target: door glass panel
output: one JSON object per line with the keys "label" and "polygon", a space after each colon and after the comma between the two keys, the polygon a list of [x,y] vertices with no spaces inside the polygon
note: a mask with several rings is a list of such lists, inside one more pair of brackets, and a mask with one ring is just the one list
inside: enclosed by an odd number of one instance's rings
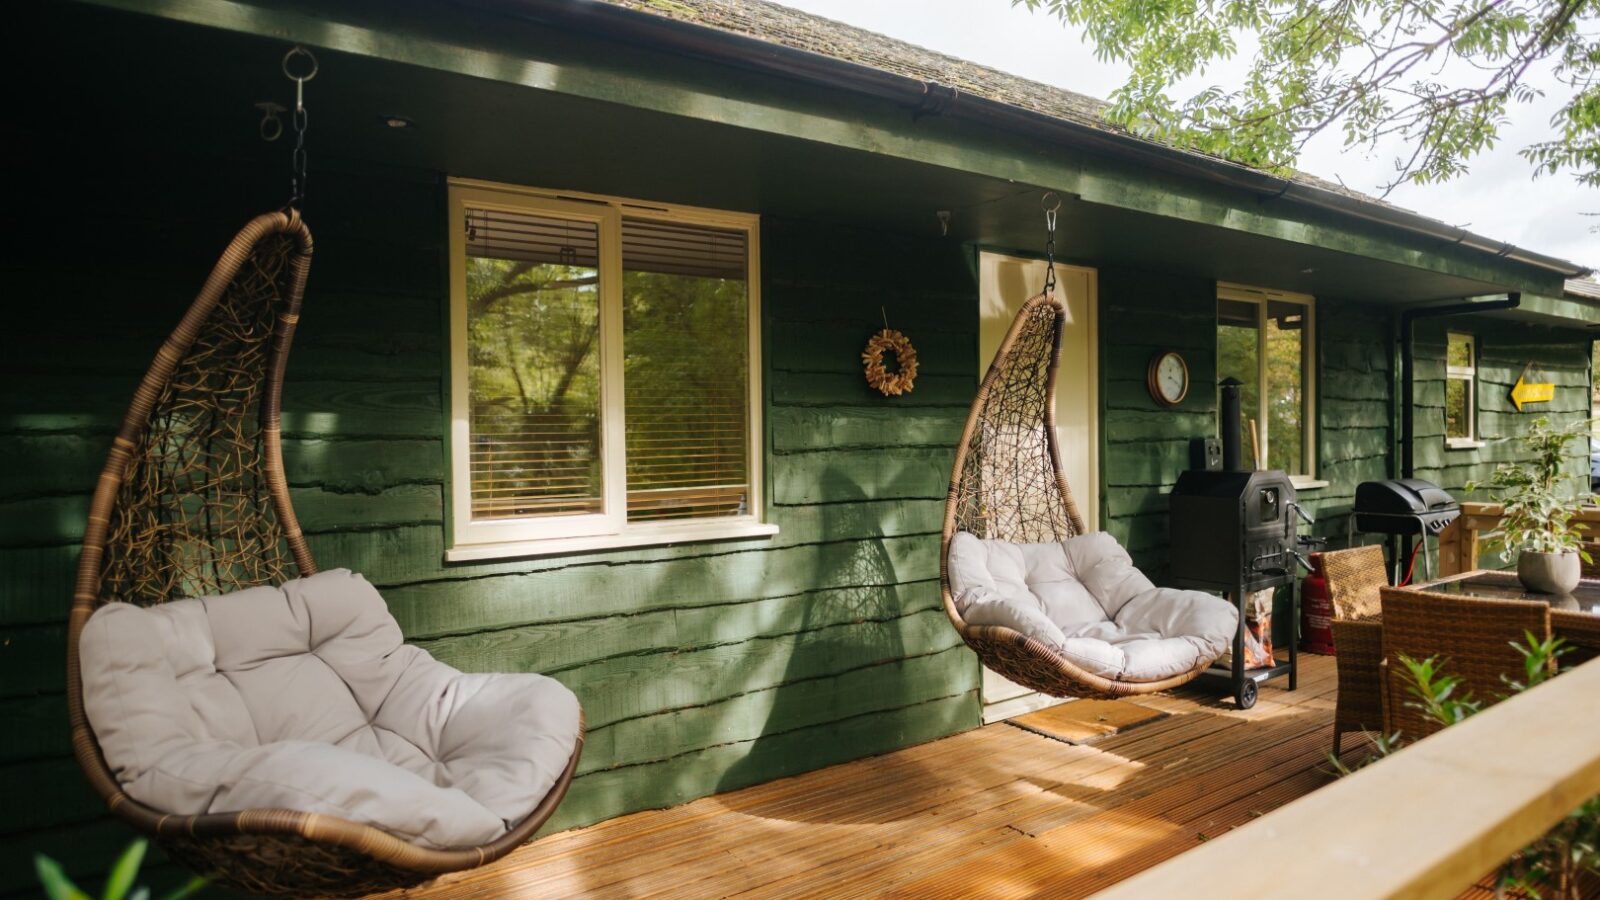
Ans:
{"label": "door glass panel", "polygon": [[1266,343],[1267,361],[1269,457],[1266,468],[1281,470],[1288,474],[1303,474],[1305,470],[1304,433],[1306,400],[1304,381],[1306,343],[1304,339],[1307,308],[1301,304],[1272,301],[1268,303]]}
{"label": "door glass panel", "polygon": [[1250,424],[1259,414],[1259,329],[1257,304],[1224,299],[1218,301],[1218,381],[1231,377],[1241,382],[1240,392],[1241,402],[1240,442],[1246,466],[1254,466],[1255,450]]}

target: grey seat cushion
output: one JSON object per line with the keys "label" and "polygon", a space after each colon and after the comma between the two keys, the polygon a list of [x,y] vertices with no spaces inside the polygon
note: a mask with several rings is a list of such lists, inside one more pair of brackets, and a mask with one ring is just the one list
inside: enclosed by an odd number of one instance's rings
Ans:
{"label": "grey seat cushion", "polygon": [[1214,660],[1229,648],[1239,622],[1235,605],[1207,593],[1157,587],[1133,565],[1130,557],[1111,535],[1099,531],[1056,543],[1017,543],[981,539],[964,531],[953,537],[947,561],[953,599],[964,620],[973,625],[1003,625],[1035,639],[1082,668],[1107,679],[1134,682],[1151,682],[1173,677]]}
{"label": "grey seat cushion", "polygon": [[359,575],[340,569],[270,587],[143,608],[114,602],[95,612],[80,640],[85,708],[107,762],[130,797],[162,811],[185,814],[277,807],[329,814],[377,827],[421,846],[436,848],[472,847],[491,841],[533,809],[562,774],[580,735],[580,711],[575,696],[557,681],[537,674],[463,674],[407,643],[378,592]]}

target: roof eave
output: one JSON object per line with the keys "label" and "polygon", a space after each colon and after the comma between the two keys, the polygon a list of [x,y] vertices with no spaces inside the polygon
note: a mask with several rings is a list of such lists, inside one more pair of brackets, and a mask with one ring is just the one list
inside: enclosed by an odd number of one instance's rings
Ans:
{"label": "roof eave", "polygon": [[1049,116],[958,90],[953,87],[719,29],[592,0],[454,0],[462,5],[564,28],[585,31],[610,40],[628,42],[888,100],[923,114],[963,118],[1067,147],[1117,156],[1181,177],[1195,178],[1254,193],[1263,200],[1289,203],[1392,228],[1573,279],[1592,270],[1572,262],[1476,234],[1415,213],[1187,151],[1122,132]]}

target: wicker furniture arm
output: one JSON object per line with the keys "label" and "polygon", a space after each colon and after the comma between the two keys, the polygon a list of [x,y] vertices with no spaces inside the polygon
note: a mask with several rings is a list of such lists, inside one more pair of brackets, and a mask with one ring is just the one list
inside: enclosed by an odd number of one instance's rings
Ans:
{"label": "wicker furniture arm", "polygon": [[965,531],[983,538],[1019,542],[1063,541],[1086,531],[1064,473],[1055,420],[1055,401],[1065,310],[1051,293],[1033,297],[1021,307],[980,385],[958,445],[947,500],[940,555],[940,576],[943,606],[952,624],[987,667],[1018,684],[1055,696],[1120,696],[1151,693],[1184,684],[1203,672],[1206,665],[1157,682],[1126,682],[1111,680],[1085,670],[1039,642],[1005,626],[971,626],[964,621],[952,597],[948,568],[949,545],[957,533]]}
{"label": "wicker furniture arm", "polygon": [[479,866],[505,855],[524,842],[549,818],[571,784],[582,745],[581,736],[562,776],[533,811],[490,845],[454,850],[425,849],[381,830],[331,816],[278,808],[186,816],[151,808],[124,794],[105,760],[84,710],[78,639],[94,610],[114,600],[148,606],[182,598],[229,592],[318,571],[290,503],[281,452],[279,415],[282,383],[312,254],[312,236],[296,210],[258,216],[235,236],[141,382],[114,442],[93,495],[69,619],[67,657],[69,719],[75,755],[91,784],[113,812],[156,840],[174,859],[234,889],[276,896],[354,896],[417,884],[442,873]]}
{"label": "wicker furniture arm", "polygon": [[1335,620],[1331,623],[1336,655],[1337,687],[1333,751],[1336,756],[1342,752],[1342,737],[1345,733],[1381,730],[1384,724],[1383,701],[1383,623],[1378,616],[1363,620]]}
{"label": "wicker furniture arm", "polygon": [[1504,679],[1524,677],[1524,658],[1513,645],[1531,634],[1535,640],[1547,640],[1551,634],[1550,611],[1546,604],[1513,600],[1493,600],[1422,591],[1387,588],[1382,589],[1385,680],[1384,699],[1386,734],[1399,733],[1403,740],[1418,740],[1445,727],[1418,707],[1402,656],[1417,660],[1433,657],[1444,673],[1462,678],[1461,690],[1488,706],[1503,699],[1508,689]]}
{"label": "wicker furniture arm", "polygon": [[1382,658],[1381,589],[1388,584],[1382,547],[1374,545],[1321,553],[1321,561],[1335,617],[1331,624],[1334,640],[1338,689],[1334,725],[1334,755],[1341,753],[1343,733],[1376,730],[1383,725],[1381,664]]}
{"label": "wicker furniture arm", "polygon": [[1600,614],[1552,609],[1551,614],[1552,633],[1565,640],[1567,650],[1558,661],[1561,668],[1570,668],[1600,657]]}

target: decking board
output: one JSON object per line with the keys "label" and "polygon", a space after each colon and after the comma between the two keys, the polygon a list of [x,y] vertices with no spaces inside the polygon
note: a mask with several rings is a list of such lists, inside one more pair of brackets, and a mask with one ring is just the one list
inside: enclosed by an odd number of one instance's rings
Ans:
{"label": "decking board", "polygon": [[[1282,681],[1266,685],[1254,710],[1236,711],[1214,681],[1132,701],[1167,713],[1166,719],[1072,746],[1002,722],[887,754],[542,838],[494,866],[390,897],[436,900],[509,896],[724,897],[955,897],[1086,896],[1315,789],[1332,779],[1328,757],[1336,682],[1332,658],[1303,656],[1299,691],[1287,692]],[[1347,760],[1365,753],[1360,746],[1347,750]]]}

